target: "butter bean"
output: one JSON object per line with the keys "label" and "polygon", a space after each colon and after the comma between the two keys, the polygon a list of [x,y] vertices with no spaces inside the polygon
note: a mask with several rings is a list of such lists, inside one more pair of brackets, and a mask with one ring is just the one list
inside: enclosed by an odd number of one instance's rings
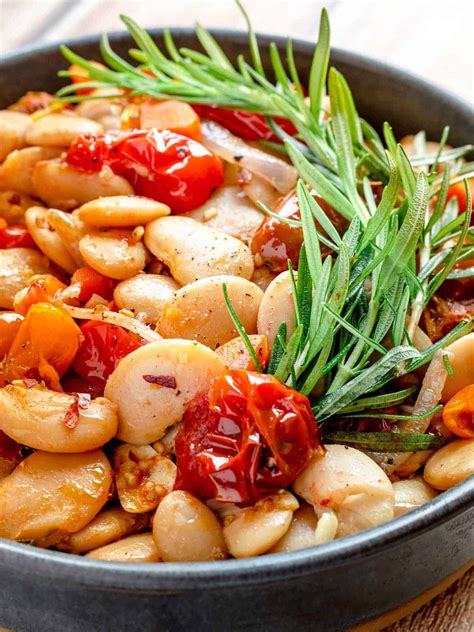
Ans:
{"label": "butter bean", "polygon": [[145,563],[161,562],[153,537],[151,533],[145,533],[143,534],[136,534],[99,548],[88,553],[86,557],[94,559],[111,561],[116,562]]}
{"label": "butter bean", "polygon": [[25,136],[26,131],[31,123],[30,117],[24,114],[7,110],[0,110],[0,163],[7,157],[9,153],[17,149],[24,147],[26,143]]}
{"label": "butter bean", "polygon": [[26,148],[13,151],[8,155],[3,163],[0,167],[0,189],[13,189],[34,197],[36,193],[32,180],[33,168],[40,161],[53,159],[60,156],[62,150],[57,148],[35,147],[26,147]]}
{"label": "butter bean", "polygon": [[59,236],[48,222],[48,209],[39,206],[29,207],[25,214],[25,219],[26,225],[33,239],[42,252],[52,261],[61,268],[70,274],[74,273],[78,266]]}
{"label": "butter bean", "polygon": [[59,541],[69,533],[77,532],[93,519],[107,501],[109,489],[112,481],[112,471],[109,463],[101,449],[81,454],[54,454],[36,451],[19,464],[14,471],[0,482],[0,537],[12,540],[31,540],[40,546],[49,546]]}
{"label": "butter bean", "polygon": [[79,250],[86,264],[98,272],[113,279],[123,280],[134,276],[146,266],[147,254],[142,242],[134,240],[132,231],[124,229],[105,229],[91,231],[82,238],[79,243]]}
{"label": "butter bean", "polygon": [[459,439],[451,442],[444,446],[433,454],[427,462],[424,471],[424,480],[430,485],[436,489],[441,490],[446,490],[461,482],[470,476],[474,475],[474,439]]}
{"label": "butter bean", "polygon": [[179,288],[179,285],[171,277],[159,274],[150,274],[139,274],[119,283],[114,290],[114,300],[119,309],[128,309],[137,314],[143,314],[147,323],[156,323],[160,319],[163,309]]}
{"label": "butter bean", "polygon": [[76,137],[85,134],[100,134],[103,130],[102,126],[96,122],[89,119],[78,116],[52,113],[32,121],[31,125],[27,129],[25,135],[26,142],[31,145],[64,147],[68,147]]}
{"label": "butter bean", "polygon": [[222,275],[213,277],[204,278],[189,284],[177,291],[172,299],[164,306],[158,329],[159,333],[166,338],[181,338],[195,340],[213,349],[236,337],[238,333],[228,312],[223,293],[223,283],[226,283],[229,298],[239,318],[248,334],[256,333],[257,325],[257,316],[263,293],[255,284],[239,277]]}
{"label": "butter bean", "polygon": [[[54,453],[78,453],[95,449],[105,444],[115,435],[117,428],[117,407],[102,396],[79,406],[74,396],[49,390],[43,387],[28,388],[17,385],[8,385],[0,390],[0,429],[17,442],[32,448]],[[74,426],[68,428],[68,420]]]}
{"label": "butter bean", "polygon": [[124,227],[132,227],[144,225],[155,219],[166,216],[170,214],[170,208],[166,205],[151,199],[139,196],[112,196],[100,198],[86,203],[77,210],[78,219],[92,226],[117,228]]}
{"label": "butter bean", "polygon": [[204,278],[217,275],[232,275],[249,279],[253,272],[253,259],[248,247],[238,240],[225,233],[212,229],[188,217],[170,216],[151,221],[146,227],[144,240],[146,245],[155,256],[169,267],[173,277],[182,285]]}
{"label": "butter bean", "polygon": [[79,245],[80,240],[88,231],[88,227],[83,224],[77,217],[75,212],[69,213],[56,209],[49,209],[47,213],[47,222],[55,231],[77,266],[82,268],[85,264],[83,258],[80,252]]}
{"label": "butter bean", "polygon": [[287,336],[290,337],[294,329],[295,312],[291,279],[289,270],[281,273],[270,283],[263,296],[258,314],[257,329],[259,334],[266,335],[270,346],[272,346],[279,327],[282,323],[286,323],[287,327]]}
{"label": "butter bean", "polygon": [[437,492],[420,477],[416,477],[412,479],[400,480],[393,483],[394,497],[394,517],[400,516],[428,502],[437,496]]}
{"label": "butter bean", "polygon": [[457,340],[445,349],[453,354],[450,361],[453,371],[453,375],[447,375],[442,394],[441,401],[445,403],[460,390],[464,387],[474,383],[474,332]]}
{"label": "butter bean", "polygon": [[313,508],[309,505],[303,503],[295,512],[288,530],[272,549],[268,553],[283,553],[310,547],[316,545],[315,536],[315,531],[317,526],[318,520]]}
{"label": "butter bean", "polygon": [[50,265],[48,259],[41,253],[34,249],[26,248],[13,248],[0,250],[0,308],[12,309],[14,304],[14,300],[16,293],[26,287],[30,278],[34,275],[50,273]]}
{"label": "butter bean", "polygon": [[0,192],[0,218],[4,219],[9,225],[14,224],[24,224],[24,216],[27,209],[32,206],[36,206],[38,202],[27,195],[17,191],[8,189]]}

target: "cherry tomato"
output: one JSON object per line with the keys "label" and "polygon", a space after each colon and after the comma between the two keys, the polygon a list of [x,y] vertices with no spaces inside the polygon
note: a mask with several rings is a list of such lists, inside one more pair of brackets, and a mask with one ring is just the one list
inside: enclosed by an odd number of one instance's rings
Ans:
{"label": "cherry tomato", "polygon": [[0,229],[0,249],[21,248],[36,248],[36,245],[27,228],[22,225],[11,225]]}
{"label": "cherry tomato", "polygon": [[49,106],[54,99],[54,96],[46,92],[29,91],[14,104],[7,109],[9,109],[18,112],[28,114],[28,115],[40,110],[44,109]]}
{"label": "cherry tomato", "polygon": [[[252,238],[251,246],[252,254],[260,256],[263,265],[267,266],[274,272],[281,272],[288,269],[288,258],[292,261],[294,268],[298,267],[299,256],[303,240],[303,233],[302,228],[282,222],[272,217],[266,217]],[[277,205],[274,212],[283,218],[300,221],[301,217],[296,193],[292,191],[283,197]],[[342,228],[343,220],[323,199],[315,195],[318,203],[337,228]],[[321,247],[323,257],[330,252],[322,243]]]}
{"label": "cherry tomato", "polygon": [[108,165],[112,171],[128,180],[137,194],[158,200],[169,205],[175,213],[184,213],[204,204],[215,189],[223,184],[223,169],[221,161],[202,145],[196,141],[176,133],[152,129],[123,132],[111,132],[98,136],[81,136],[73,142],[68,151],[66,160],[70,165],[85,171],[100,171],[103,165]]}
{"label": "cherry tomato", "polygon": [[26,377],[30,377],[43,380],[54,390],[61,390],[59,379],[70,366],[79,346],[81,331],[72,318],[65,312],[56,306],[46,302],[40,302],[31,306],[14,339],[5,363],[5,378],[8,382]]}
{"label": "cherry tomato", "polygon": [[113,280],[103,275],[88,267],[82,267],[75,271],[71,279],[71,286],[78,286],[79,290],[78,300],[82,302],[86,302],[95,294],[109,301],[112,299],[115,285]]}
{"label": "cherry tomato", "polygon": [[[198,113],[201,118],[208,119],[217,122],[234,134],[246,140],[254,141],[259,140],[268,140],[276,142],[281,142],[273,133],[270,127],[266,121],[264,115],[258,113],[234,110],[230,110],[211,105],[193,105],[194,110]],[[287,134],[294,135],[297,131],[293,124],[289,120],[279,117],[272,117],[275,121]]]}
{"label": "cherry tomato", "polygon": [[61,380],[61,384],[64,392],[69,393],[85,393],[90,395],[92,399],[103,395],[103,388],[100,388],[92,384],[76,374],[73,370],[69,370]]}
{"label": "cherry tomato", "polygon": [[[71,77],[71,81],[75,84],[79,84],[91,81],[87,70],[77,64],[73,64],[68,68],[69,72],[73,73]],[[92,88],[78,88],[76,91],[78,95],[85,95],[90,94],[95,90]],[[91,64],[98,69],[106,69],[106,67],[102,64],[93,60],[89,60]]]}
{"label": "cherry tomato", "polygon": [[316,446],[320,445],[319,435],[308,399],[296,391],[284,385],[272,376],[254,373],[243,370],[231,370],[228,374],[213,380],[208,392],[199,393],[189,404],[184,414],[182,426],[175,443],[178,472],[175,488],[187,490],[201,498],[247,505],[288,486],[307,464]]}
{"label": "cherry tomato", "polygon": [[15,295],[14,302],[14,309],[19,314],[26,315],[31,305],[41,302],[51,302],[51,299],[54,299],[58,292],[65,289],[66,285],[52,275],[48,274],[37,275],[30,280],[30,284]]}
{"label": "cherry tomato", "polygon": [[447,428],[459,437],[467,439],[474,439],[474,383],[465,387],[459,391],[448,401],[443,410],[443,421]]}
{"label": "cherry tomato", "polygon": [[139,341],[122,328],[106,322],[96,321],[88,321],[80,327],[83,338],[72,366],[77,375],[99,389],[103,390],[107,380],[122,358],[141,346]]}
{"label": "cherry tomato", "polygon": [[173,100],[167,100],[161,101],[151,98],[147,98],[137,103],[132,103],[126,108],[122,114],[122,129],[149,129],[154,128],[160,131],[167,130],[193,139],[199,141],[201,136],[200,121],[199,117],[195,110],[188,104],[184,102]]}
{"label": "cherry tomato", "polygon": [[0,312],[0,362],[9,351],[10,348],[17,333],[23,319],[21,315],[14,312]]}
{"label": "cherry tomato", "polygon": [[[456,197],[458,202],[458,209],[459,213],[463,213],[466,209],[467,205],[467,199],[465,186],[463,181],[450,185],[448,189],[447,198],[448,201],[454,197]],[[472,198],[474,198],[474,178],[470,178],[468,182],[471,193]],[[471,219],[471,225],[474,220],[474,216]]]}

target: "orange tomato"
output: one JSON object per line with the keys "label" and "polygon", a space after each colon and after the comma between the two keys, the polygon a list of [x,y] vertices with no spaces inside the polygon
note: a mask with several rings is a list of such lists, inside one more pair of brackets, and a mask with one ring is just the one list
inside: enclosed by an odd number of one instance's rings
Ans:
{"label": "orange tomato", "polygon": [[448,401],[443,410],[443,421],[447,428],[459,437],[467,439],[474,439],[474,383],[463,388],[459,391]]}
{"label": "orange tomato", "polygon": [[71,281],[71,286],[78,286],[79,290],[78,300],[82,302],[86,302],[95,294],[107,300],[108,301],[112,299],[114,287],[116,282],[109,278],[88,267],[83,267],[76,270],[72,276]]}
{"label": "orange tomato", "polygon": [[58,379],[64,374],[71,364],[76,354],[79,345],[81,333],[79,328],[71,317],[58,307],[46,302],[40,302],[31,306],[14,339],[6,360],[4,370],[5,379],[9,382],[26,377],[44,380],[51,389],[62,390]]}
{"label": "orange tomato", "polygon": [[201,136],[200,125],[200,118],[193,108],[188,104],[183,102],[172,100],[159,101],[154,99],[148,98],[141,102],[137,103],[132,103],[126,110],[123,117],[123,127],[127,129],[133,128],[144,129],[148,129],[155,128],[159,131],[168,130],[199,141]]}
{"label": "orange tomato", "polygon": [[66,285],[54,276],[49,274],[37,275],[31,279],[29,286],[17,293],[14,300],[14,310],[20,314],[26,315],[31,305],[41,302],[48,302],[55,297],[56,293],[66,288]]}
{"label": "orange tomato", "polygon": [[[216,349],[216,354],[220,356],[223,361],[229,369],[241,369],[253,371],[257,370],[251,357],[243,340],[239,337],[228,342]],[[267,337],[264,335],[250,335],[249,338],[263,370],[266,366],[269,358],[269,349]]]}
{"label": "orange tomato", "polygon": [[[465,186],[463,181],[450,185],[448,189],[447,198],[448,201],[454,197],[456,197],[458,202],[458,209],[459,213],[465,212],[467,205],[467,199]],[[474,180],[472,177],[468,182],[471,193],[472,198],[474,199]]]}
{"label": "orange tomato", "polygon": [[[69,66],[68,71],[72,73],[71,80],[73,84],[79,84],[91,81],[91,79],[88,74],[87,70],[76,64],[72,64],[74,65]],[[80,95],[84,95],[93,93],[93,88],[79,88],[75,91]],[[95,67],[99,69],[106,69],[106,67],[102,64],[93,60],[90,60],[90,63]]]}
{"label": "orange tomato", "polygon": [[23,319],[21,315],[14,312],[0,312],[0,360],[2,360],[8,352],[17,333]]}

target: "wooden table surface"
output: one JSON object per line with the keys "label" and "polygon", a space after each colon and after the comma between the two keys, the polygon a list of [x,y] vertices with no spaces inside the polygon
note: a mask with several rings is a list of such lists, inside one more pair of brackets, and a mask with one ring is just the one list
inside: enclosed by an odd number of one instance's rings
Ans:
{"label": "wooden table surface", "polygon": [[[474,6],[473,2],[456,0],[441,2],[416,0],[391,2],[384,0],[360,1],[342,0],[244,0],[257,31],[315,40],[321,6],[326,6],[330,15],[333,45],[373,57],[408,70],[473,103],[474,99],[474,39],[472,35],[474,20]],[[0,0],[0,51],[4,53],[21,47],[48,42],[53,42],[88,33],[117,30],[121,27],[118,17],[120,13],[128,14],[145,26],[191,26],[197,21],[208,27],[245,29],[244,21],[232,0],[170,0]],[[474,569],[447,590],[416,612],[388,628],[386,632],[471,632],[474,628]]]}

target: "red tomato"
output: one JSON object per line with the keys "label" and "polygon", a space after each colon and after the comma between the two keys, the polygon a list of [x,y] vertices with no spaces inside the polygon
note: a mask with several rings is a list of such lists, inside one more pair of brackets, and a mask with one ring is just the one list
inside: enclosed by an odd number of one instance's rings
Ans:
{"label": "red tomato", "polygon": [[[266,121],[264,115],[258,113],[234,110],[230,110],[211,105],[193,105],[193,109],[198,113],[201,118],[208,119],[216,122],[226,128],[234,134],[246,140],[254,141],[257,140],[268,140],[280,142],[278,138],[273,133],[270,127]],[[273,117],[275,121],[287,134],[294,135],[297,131],[293,124],[289,120],[279,117]]]}
{"label": "red tomato", "polygon": [[[447,196],[447,200],[449,200],[456,196],[458,203],[458,207],[459,213],[463,213],[466,209],[467,205],[467,199],[465,186],[463,181],[456,183],[449,186]],[[474,178],[470,178],[468,182],[471,193],[472,198],[474,198]],[[474,216],[471,222],[474,221]]]}
{"label": "red tomato", "polygon": [[[87,70],[77,64],[73,64],[68,68],[69,72],[73,73],[71,77],[71,81],[75,84],[79,84],[91,81]],[[90,94],[95,90],[92,88],[78,88],[76,91],[78,95],[85,95]],[[107,68],[102,64],[93,60],[90,60],[90,63],[96,68],[102,70]]]}
{"label": "red tomato", "polygon": [[99,171],[103,165],[108,165],[112,171],[128,180],[137,194],[158,200],[169,205],[175,213],[184,213],[204,204],[215,189],[223,184],[223,169],[221,161],[197,141],[172,132],[152,129],[123,132],[112,132],[99,136],[82,136],[74,141],[68,151],[66,160],[70,165],[85,171]]}
{"label": "red tomato", "polygon": [[103,388],[100,388],[94,385],[80,377],[72,371],[68,371],[65,376],[61,380],[61,384],[65,393],[85,393],[90,395],[92,399],[103,395]]}
{"label": "red tomato", "polygon": [[320,445],[320,438],[310,404],[306,397],[286,386],[272,376],[241,370],[231,370],[227,375],[214,379],[208,392],[198,394],[189,404],[184,414],[182,426],[175,443],[178,470],[175,488],[187,490],[199,497],[244,505],[251,504],[289,485],[309,461],[316,446]]}
{"label": "red tomato", "polygon": [[44,109],[50,105],[54,99],[54,96],[46,92],[30,91],[23,96],[13,105],[7,109],[27,114],[31,114],[39,110]]}
{"label": "red tomato", "polygon": [[80,292],[77,298],[82,302],[86,302],[95,294],[109,301],[112,299],[115,284],[113,280],[103,275],[88,267],[82,267],[75,271],[71,279],[71,285],[79,286]]}
{"label": "red tomato", "polygon": [[122,328],[106,322],[96,321],[88,321],[80,327],[83,338],[72,365],[75,372],[87,382],[102,390],[105,386],[107,380],[122,358],[141,346],[139,341]]}
{"label": "red tomato", "polygon": [[36,245],[27,228],[22,225],[12,225],[0,229],[0,249],[21,248],[36,248]]}

